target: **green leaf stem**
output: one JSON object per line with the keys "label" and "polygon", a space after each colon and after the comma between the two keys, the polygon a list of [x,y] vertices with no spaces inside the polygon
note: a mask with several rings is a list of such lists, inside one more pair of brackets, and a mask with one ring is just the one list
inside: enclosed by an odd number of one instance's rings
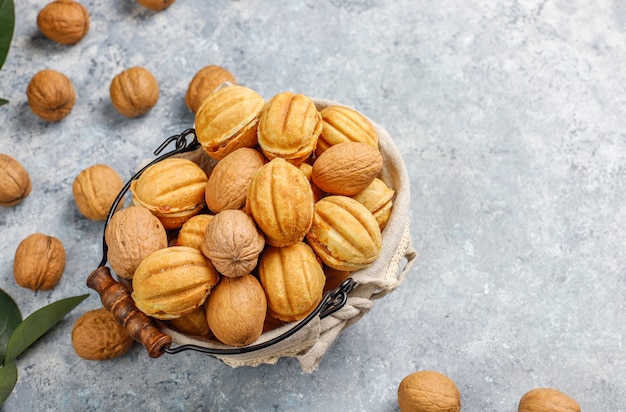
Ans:
{"label": "green leaf stem", "polygon": [[12,298],[0,288],[0,366],[4,364],[4,359],[7,345],[11,335],[15,329],[22,321],[22,317],[19,308]]}
{"label": "green leaf stem", "polygon": [[63,299],[48,305],[34,312],[20,323],[13,332],[10,338],[6,349],[5,358],[5,364],[12,362],[25,350],[50,329],[67,314],[90,295],[87,294]]}

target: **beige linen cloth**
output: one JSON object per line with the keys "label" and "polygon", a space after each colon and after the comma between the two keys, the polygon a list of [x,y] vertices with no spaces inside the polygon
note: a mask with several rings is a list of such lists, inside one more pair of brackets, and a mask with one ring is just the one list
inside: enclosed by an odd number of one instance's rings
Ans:
{"label": "beige linen cloth", "polygon": [[[346,303],[342,308],[323,319],[316,317],[300,330],[288,338],[266,348],[243,354],[229,355],[213,355],[232,367],[247,366],[257,366],[261,364],[274,364],[282,357],[294,357],[298,359],[303,370],[310,373],[317,369],[323,357],[343,330],[358,320],[373,307],[374,301],[397,289],[411,269],[418,256],[411,243],[409,215],[410,185],[406,169],[401,156],[392,139],[384,128],[370,120],[378,133],[380,150],[383,156],[384,163],[380,178],[395,191],[392,213],[382,234],[383,246],[380,256],[370,267],[354,272],[351,277],[358,285],[350,292]],[[162,325],[161,329],[172,338],[176,346],[189,344],[212,348],[229,348],[226,346],[183,335]],[[293,327],[293,324],[287,324],[277,329],[264,333],[254,344],[265,342],[282,334]],[[332,101],[321,99],[313,99],[319,111],[331,105],[341,105]]]}

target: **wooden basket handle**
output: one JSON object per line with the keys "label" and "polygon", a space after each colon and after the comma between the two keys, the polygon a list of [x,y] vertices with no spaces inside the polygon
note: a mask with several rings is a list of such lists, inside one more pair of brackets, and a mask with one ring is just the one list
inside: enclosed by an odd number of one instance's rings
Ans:
{"label": "wooden basket handle", "polygon": [[123,326],[132,338],[142,344],[147,350],[150,357],[155,358],[159,357],[165,352],[165,348],[170,346],[172,342],[172,338],[162,332],[155,326],[150,318],[141,311],[137,309],[129,291],[125,286],[113,279],[109,268],[105,266],[101,266],[92,272],[87,279],[87,286],[97,292],[100,296],[103,306],[111,312],[119,323]]}

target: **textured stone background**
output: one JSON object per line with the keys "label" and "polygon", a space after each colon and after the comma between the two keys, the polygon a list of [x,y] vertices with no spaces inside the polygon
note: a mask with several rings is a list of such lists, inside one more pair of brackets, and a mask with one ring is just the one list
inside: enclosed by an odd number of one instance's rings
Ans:
{"label": "textured stone background", "polygon": [[[626,233],[626,7],[622,1],[544,0],[454,0],[178,1],[166,11],[155,14],[129,0],[83,0],[91,15],[91,31],[74,47],[56,45],[38,33],[35,21],[45,1],[16,0],[16,30],[10,55],[0,74],[0,94],[11,102],[0,109],[0,151],[14,156],[28,168],[34,183],[32,195],[18,207],[0,210],[0,286],[15,298],[25,316],[56,299],[89,292],[83,281],[99,262],[102,224],[81,218],[73,204],[70,185],[80,170],[95,163],[108,163],[127,178],[164,138],[190,127],[194,118],[184,105],[186,87],[197,70],[210,63],[230,68],[240,82],[267,97],[288,90],[335,100],[358,109],[388,129],[404,157],[411,178],[413,243],[421,256],[400,289],[379,301],[363,319],[344,332],[313,374],[304,374],[296,360],[281,360],[277,365],[233,369],[210,357],[190,352],[151,360],[138,344],[122,359],[97,363],[80,360],[71,349],[70,333],[73,322],[83,311],[100,306],[95,293],[18,360],[19,383],[4,407],[8,411],[72,410],[397,411],[396,390],[401,378],[416,370],[433,369],[449,375],[459,386],[465,411],[515,411],[520,397],[532,388],[550,385],[577,399],[584,411],[626,411]],[[37,230],[62,239],[69,253],[64,278],[54,291],[34,293],[16,286],[11,272],[16,243]],[[71,77],[79,97],[71,115],[55,125],[36,119],[26,104],[25,88],[33,73],[51,67]],[[111,106],[107,88],[114,75],[135,64],[151,69],[161,84],[158,106],[141,119],[123,119]]]}

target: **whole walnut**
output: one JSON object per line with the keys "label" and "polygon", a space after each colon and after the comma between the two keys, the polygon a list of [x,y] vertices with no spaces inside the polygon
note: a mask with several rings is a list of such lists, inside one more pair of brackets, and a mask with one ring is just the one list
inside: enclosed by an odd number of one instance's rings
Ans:
{"label": "whole walnut", "polygon": [[167,247],[167,234],[161,222],[148,210],[140,206],[131,206],[115,213],[110,220],[105,230],[105,241],[108,248],[107,255],[111,267],[118,276],[128,279],[132,279],[136,269],[143,259],[154,251]]}
{"label": "whole walnut", "polygon": [[397,394],[399,407],[401,412],[458,412],[461,410],[460,393],[454,382],[448,377],[438,372],[432,371],[419,371],[406,376],[399,385]]}
{"label": "whole walnut", "polygon": [[232,277],[242,276],[249,273],[256,267],[259,255],[265,246],[264,236],[259,233],[253,219],[241,210],[224,210],[211,219],[207,226],[202,251],[211,261],[216,269],[225,276]]}
{"label": "whole walnut", "polygon": [[64,247],[62,243],[58,238],[40,233],[36,233],[28,236],[20,242],[15,253],[14,264],[14,277],[18,285],[33,290],[48,290],[56,286],[61,278],[64,271],[66,260],[66,255]]}
{"label": "whole walnut", "polygon": [[122,325],[120,325],[111,313],[105,307],[84,312],[74,323],[71,336],[73,348],[78,356],[87,360],[107,360],[121,356],[128,352],[132,346],[134,342]]}
{"label": "whole walnut", "polygon": [[267,309],[267,300],[262,286],[254,276],[247,274],[239,277],[223,277],[211,293],[206,304],[206,315],[210,329],[218,340],[225,344],[233,346],[242,346],[250,344],[257,340],[262,335]]}
{"label": "whole walnut", "polygon": [[576,401],[560,391],[552,388],[536,388],[524,394],[520,400],[518,407],[518,412],[580,412],[581,410],[579,405]]}
{"label": "whole walnut", "polygon": [[65,45],[72,45],[78,43],[87,34],[90,24],[90,19],[88,11],[81,3],[71,0],[55,0],[45,6],[39,13],[37,17],[37,25],[42,34],[56,42]]}
{"label": "whole walnut", "polygon": [[217,65],[208,65],[199,70],[194,76],[188,86],[185,98],[186,106],[195,114],[205,99],[219,87],[225,83],[229,83],[233,85],[237,84],[236,79],[230,71]]}
{"label": "whole walnut", "polygon": [[360,192],[370,185],[383,168],[383,158],[378,149],[367,144],[358,142],[343,142],[332,146],[317,157],[313,165],[311,179],[324,192],[338,195],[353,196]]}
{"label": "whole walnut", "polygon": [[175,2],[175,0],[137,0],[137,4],[138,3],[147,8],[153,11],[160,11],[165,9]]}
{"label": "whole walnut", "polygon": [[205,194],[206,203],[210,210],[217,213],[227,209],[241,209],[245,206],[248,188],[255,173],[267,162],[262,153],[256,149],[243,147],[232,152],[219,161],[208,178]]}
{"label": "whole walnut", "polygon": [[112,81],[109,88],[111,101],[116,110],[121,114],[128,117],[137,117],[145,114],[151,110],[156,104],[159,98],[159,85],[157,80],[151,72],[145,68],[136,66],[127,69],[115,76]]}
{"label": "whole walnut", "polygon": [[29,107],[37,116],[46,121],[53,122],[59,121],[69,115],[74,106],[76,99],[76,93],[73,85],[70,79],[62,73],[49,69],[44,69],[34,75],[28,85],[26,91]]}
{"label": "whole walnut", "polygon": [[21,202],[30,194],[32,187],[32,183],[29,174],[19,161],[8,155],[0,153],[0,206],[9,207],[15,206]]}
{"label": "whole walnut", "polygon": [[[83,170],[78,174],[73,183],[72,188],[75,203],[81,214],[89,219],[97,221],[105,220],[112,205],[117,196],[124,185],[123,181],[119,174],[112,168],[103,164],[95,164]],[[121,207],[121,202],[117,207]]]}

